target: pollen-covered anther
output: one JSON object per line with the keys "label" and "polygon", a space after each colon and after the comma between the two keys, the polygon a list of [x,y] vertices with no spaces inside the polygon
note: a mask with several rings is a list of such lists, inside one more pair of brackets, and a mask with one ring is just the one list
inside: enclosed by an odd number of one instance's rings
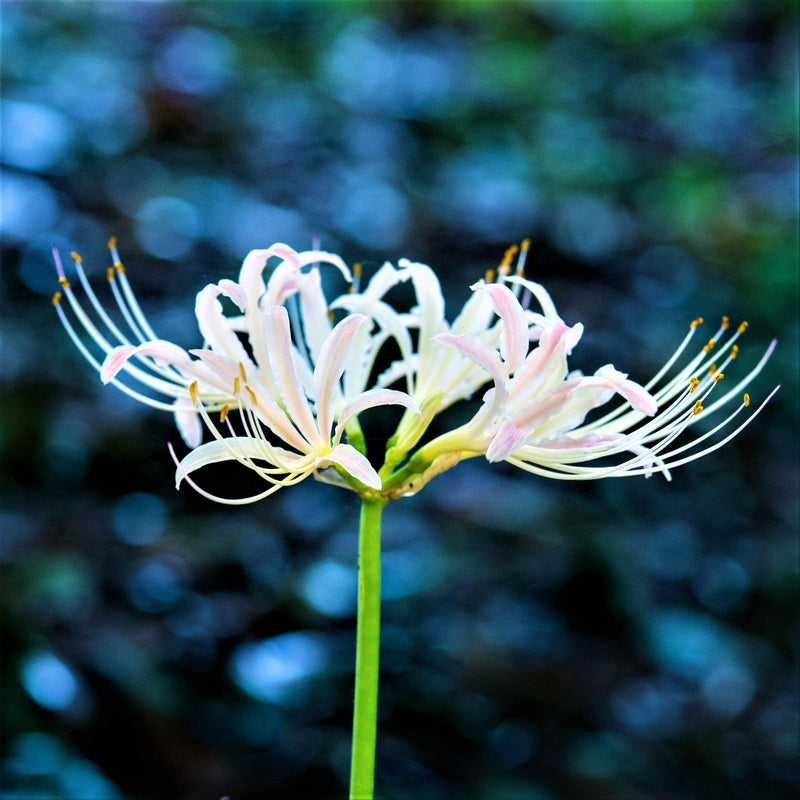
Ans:
{"label": "pollen-covered anther", "polygon": [[116,261],[113,266],[116,271],[120,274],[124,274],[125,270],[124,266],[123,265],[120,261]]}
{"label": "pollen-covered anther", "polygon": [[189,386],[189,392],[191,400],[194,405],[198,405],[199,401],[199,391],[198,382],[194,380]]}
{"label": "pollen-covered anther", "polygon": [[703,348],[703,351],[706,353],[710,352],[714,347],[716,344],[716,340],[712,337],[708,342]]}
{"label": "pollen-covered anther", "polygon": [[712,382],[712,383],[716,383],[723,379],[725,377],[723,373],[718,373],[713,377]]}
{"label": "pollen-covered anther", "polygon": [[253,404],[257,406],[258,402],[255,392],[248,386],[245,386],[245,388]]}
{"label": "pollen-covered anther", "polygon": [[485,275],[485,283],[489,284],[494,282],[495,276],[495,271],[491,268],[486,270]]}
{"label": "pollen-covered anther", "polygon": [[712,364],[708,369],[708,373],[709,375],[713,375],[715,374],[717,370],[717,366],[716,364]]}
{"label": "pollen-covered anther", "polygon": [[114,250],[116,248],[117,244],[117,237],[113,236],[109,238],[107,245],[110,250]]}
{"label": "pollen-covered anther", "polygon": [[743,403],[745,407],[749,406],[750,402],[750,397],[748,393],[745,393],[743,397]]}
{"label": "pollen-covered anther", "polygon": [[737,330],[740,334],[745,332],[749,324],[747,321],[744,321],[739,325]]}
{"label": "pollen-covered anther", "polygon": [[107,269],[107,280],[109,283],[113,281],[115,277],[114,267],[110,267],[108,268]]}
{"label": "pollen-covered anther", "polygon": [[233,387],[233,395],[238,396],[241,390],[241,380],[239,376],[236,376],[234,380]]}
{"label": "pollen-covered anther", "polygon": [[53,294],[52,301],[53,306],[57,306],[59,304],[62,297],[62,292],[58,291],[57,291]]}
{"label": "pollen-covered anther", "polygon": [[728,329],[730,324],[729,317],[727,316],[723,316],[722,319],[721,324],[721,328],[722,330],[726,330]]}
{"label": "pollen-covered anther", "polygon": [[70,253],[70,256],[75,263],[78,264],[82,264],[82,259],[80,255],[76,252],[75,253],[74,251]]}
{"label": "pollen-covered anther", "polygon": [[692,408],[692,412],[695,417],[702,412],[704,408],[700,400],[697,400]]}
{"label": "pollen-covered anther", "polygon": [[498,269],[499,275],[505,275],[509,273],[513,259],[519,250],[519,246],[515,244],[509,247],[505,252]]}
{"label": "pollen-covered anther", "polygon": [[689,392],[692,393],[699,387],[700,381],[695,375],[690,380],[690,387]]}
{"label": "pollen-covered anther", "polygon": [[694,329],[699,326],[703,324],[704,320],[702,317],[697,318],[691,322],[690,327],[692,329]]}
{"label": "pollen-covered anther", "polygon": [[238,365],[239,369],[239,373],[243,382],[247,382],[247,377],[246,373],[245,368],[242,362],[239,362]]}
{"label": "pollen-covered anther", "polygon": [[66,277],[59,277],[58,281],[60,285],[61,285],[66,289],[70,289],[71,287],[69,282]]}
{"label": "pollen-covered anther", "polygon": [[220,414],[220,424],[224,423],[229,413],[230,409],[227,404],[222,407]]}
{"label": "pollen-covered anther", "polygon": [[738,345],[733,344],[731,348],[730,355],[730,359],[734,359],[738,356],[739,349]]}

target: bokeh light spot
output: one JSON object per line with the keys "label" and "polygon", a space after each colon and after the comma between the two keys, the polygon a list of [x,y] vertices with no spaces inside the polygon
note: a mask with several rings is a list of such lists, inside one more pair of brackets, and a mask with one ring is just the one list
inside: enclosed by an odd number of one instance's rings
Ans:
{"label": "bokeh light spot", "polygon": [[261,641],[244,644],[233,652],[229,666],[231,677],[240,688],[255,699],[278,703],[289,702],[300,685],[324,670],[328,659],[327,648],[320,637],[304,632],[291,632]]}
{"label": "bokeh light spot", "polygon": [[50,652],[37,651],[28,655],[21,665],[21,675],[22,683],[28,693],[37,704],[50,711],[64,711],[72,704],[78,694],[79,684],[74,674],[66,664]]}

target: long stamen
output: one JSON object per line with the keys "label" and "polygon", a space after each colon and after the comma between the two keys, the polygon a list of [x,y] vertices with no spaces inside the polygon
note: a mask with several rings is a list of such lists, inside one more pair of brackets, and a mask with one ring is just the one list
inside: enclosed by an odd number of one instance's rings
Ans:
{"label": "long stamen", "polygon": [[[305,475],[299,479],[289,479],[279,484],[275,485],[261,493],[245,498],[225,498],[211,493],[203,489],[188,475],[181,475],[180,480],[185,481],[199,494],[214,502],[229,505],[244,505],[256,502],[267,497],[283,487],[295,484],[307,476]],[[168,448],[171,456],[179,471],[180,469],[180,462],[170,442]]]}
{"label": "long stamen", "polygon": [[[101,333],[86,313],[76,298],[69,282],[64,275],[60,258],[56,258],[56,265],[59,275],[59,282],[74,314],[90,337],[100,349],[107,353],[114,347]],[[133,377],[145,385],[161,393],[171,397],[176,397],[184,396],[185,386],[189,382],[180,377],[181,386],[176,385],[175,380],[170,374],[168,381],[144,371],[127,362],[123,369]],[[61,322],[70,333],[73,341],[90,364],[99,372],[101,368],[96,359],[90,355],[88,350],[68,324],[64,315]],[[162,370],[155,365],[152,370],[163,375]],[[80,264],[80,257],[75,254],[75,263]],[[60,302],[56,309],[63,315]]]}
{"label": "long stamen", "polygon": [[[61,297],[60,291],[54,295],[53,302],[60,320],[69,337],[80,353],[95,370],[99,373],[102,369],[101,365],[88,350],[76,333],[66,317],[60,303]],[[144,395],[115,378],[109,382],[114,386],[128,396],[153,408],[172,412],[174,409],[173,405]],[[176,391],[172,396],[176,397],[183,396]]]}
{"label": "long stamen", "polygon": [[127,279],[125,269],[120,259],[116,246],[116,238],[112,237],[108,243],[112,258],[114,268],[126,299],[132,312],[148,339],[156,339],[158,338],[150,326],[137,301]]}

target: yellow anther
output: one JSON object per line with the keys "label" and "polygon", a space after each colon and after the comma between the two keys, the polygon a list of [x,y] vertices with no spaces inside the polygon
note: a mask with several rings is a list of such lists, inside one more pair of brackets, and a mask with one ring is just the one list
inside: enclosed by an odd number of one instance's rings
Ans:
{"label": "yellow anther", "polygon": [[738,345],[733,345],[731,349],[730,356],[731,359],[735,359],[738,355],[739,349]]}
{"label": "yellow anther", "polygon": [[228,405],[224,405],[220,412],[220,424],[224,423],[229,413],[230,409]]}
{"label": "yellow anther", "polygon": [[360,263],[355,263],[352,269],[352,273],[354,277],[360,277],[362,273],[362,264]]}
{"label": "yellow anther", "polygon": [[241,380],[238,376],[234,378],[233,389],[233,395],[239,395],[241,388]]}
{"label": "yellow anther", "polygon": [[515,244],[511,246],[506,250],[499,266],[501,269],[506,268],[510,268],[513,259],[516,255],[519,250],[519,246]]}
{"label": "yellow anther", "polygon": [[716,344],[716,340],[712,337],[704,347],[703,350],[706,353],[710,352]]}
{"label": "yellow anther", "polygon": [[258,401],[256,396],[252,389],[248,386],[245,387],[245,388],[251,400],[254,405],[257,405]]}
{"label": "yellow anther", "polygon": [[718,382],[724,378],[724,373],[718,373],[718,374],[714,376],[712,381],[713,383],[717,383]]}
{"label": "yellow anther", "polygon": [[113,264],[115,270],[120,274],[124,274],[125,270],[124,265],[120,262],[118,261]]}
{"label": "yellow anther", "polygon": [[714,375],[717,369],[717,364],[713,364],[709,367],[708,372],[709,375]]}
{"label": "yellow anther", "polygon": [[694,329],[700,325],[703,324],[704,321],[702,317],[699,317],[692,321],[689,328]]}
{"label": "yellow anther", "polygon": [[56,291],[53,296],[52,298],[52,302],[53,306],[54,306],[58,305],[62,297],[62,293],[60,291]]}
{"label": "yellow anther", "polygon": [[693,407],[692,412],[694,416],[696,416],[702,412],[704,410],[702,404],[700,400],[697,400]]}
{"label": "yellow anther", "polygon": [[486,284],[494,282],[495,275],[495,271],[492,269],[487,269],[485,276],[485,280]]}
{"label": "yellow anther", "polygon": [[247,380],[246,371],[245,373],[245,368],[242,362],[238,362],[239,371],[242,381],[246,382]]}
{"label": "yellow anther", "polygon": [[112,250],[116,248],[117,244],[117,240],[115,236],[113,236],[109,238],[107,247]]}
{"label": "yellow anther", "polygon": [[521,245],[521,249],[523,252],[527,252],[530,248],[531,240],[527,238],[522,241]]}
{"label": "yellow anther", "polygon": [[749,324],[747,321],[743,321],[739,326],[737,330],[740,334],[745,332]]}
{"label": "yellow anther", "polygon": [[745,407],[749,406],[750,402],[750,398],[749,394],[745,393],[743,398],[743,402]]}
{"label": "yellow anther", "polygon": [[113,281],[115,276],[114,269],[113,267],[109,267],[108,269],[107,267],[107,278],[108,282],[112,282]]}
{"label": "yellow anther", "polygon": [[189,393],[193,404],[197,405],[199,401],[199,392],[198,383],[199,382],[195,381],[190,384],[189,389]]}
{"label": "yellow anther", "polygon": [[80,264],[82,263],[82,259],[80,255],[76,252],[74,252],[74,251],[69,254],[72,259],[76,264]]}
{"label": "yellow anther", "polygon": [[329,308],[327,314],[328,320],[332,323],[333,323],[335,318],[333,309]]}
{"label": "yellow anther", "polygon": [[690,388],[689,390],[691,394],[699,387],[700,381],[695,375],[690,380]]}
{"label": "yellow anther", "polygon": [[71,289],[70,284],[66,277],[65,277],[61,276],[63,277],[59,277],[58,282],[66,289]]}
{"label": "yellow anther", "polygon": [[722,318],[721,325],[721,329],[723,330],[727,330],[730,324],[728,316],[723,316]]}

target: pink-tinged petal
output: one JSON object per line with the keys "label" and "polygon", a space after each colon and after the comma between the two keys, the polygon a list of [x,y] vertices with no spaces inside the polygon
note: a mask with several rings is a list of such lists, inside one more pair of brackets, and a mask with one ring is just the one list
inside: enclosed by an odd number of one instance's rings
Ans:
{"label": "pink-tinged petal", "polygon": [[221,380],[224,383],[232,385],[235,379],[240,374],[238,364],[233,361],[229,357],[211,350],[203,349],[193,349],[188,352],[204,362]]}
{"label": "pink-tinged petal", "polygon": [[368,318],[358,314],[350,314],[337,324],[323,343],[314,372],[314,389],[317,400],[316,404],[317,418],[319,430],[323,437],[330,438],[333,420],[335,399],[340,390],[339,381],[348,359],[354,357],[350,349],[354,338],[363,325],[369,323]]}
{"label": "pink-tinged petal", "polygon": [[[349,283],[352,279],[351,274],[349,269],[342,259],[336,254],[324,251],[316,250],[311,250],[293,254],[301,268],[312,264],[326,264],[337,268]],[[278,245],[274,245],[273,248],[278,248]]]}
{"label": "pink-tinged petal", "polygon": [[205,340],[214,350],[227,356],[235,362],[241,362],[247,366],[253,363],[223,313],[222,305],[217,298],[220,292],[219,286],[213,285],[208,285],[199,292],[196,299],[195,310],[200,330]]}
{"label": "pink-tinged petal", "polygon": [[228,279],[223,279],[218,284],[220,293],[232,300],[238,307],[241,311],[245,310],[247,303],[247,298],[244,289],[237,283]]}
{"label": "pink-tinged petal", "polygon": [[658,404],[654,397],[636,382],[628,379],[626,374],[617,370],[611,365],[606,365],[595,371],[595,376],[608,381],[609,386],[619,394],[626,398],[637,411],[648,416],[654,416],[658,409]]}
{"label": "pink-tinged petal", "polygon": [[338,420],[334,441],[336,442],[349,421],[367,409],[387,405],[398,405],[406,407],[419,415],[420,411],[418,405],[411,396],[404,392],[389,389],[373,388],[362,393],[345,405]]}
{"label": "pink-tinged petal", "polygon": [[[152,340],[132,348],[127,345],[112,349],[109,353],[101,369],[101,375],[106,383],[112,381],[130,358],[136,356],[144,356],[149,357],[159,364],[176,368],[186,380],[196,379],[225,393],[229,391],[225,384],[202,362],[194,361],[187,352],[173,343],[162,340]],[[169,386],[181,388],[180,381],[163,382]],[[152,381],[149,385],[155,385]]]}
{"label": "pink-tinged petal", "polygon": [[529,431],[518,427],[508,420],[502,424],[497,432],[494,436],[488,449],[486,455],[487,460],[493,463],[504,460],[516,450],[524,444],[529,435]]}
{"label": "pink-tinged petal", "polygon": [[265,293],[260,302],[261,307],[267,309],[271,307],[284,304],[288,298],[297,293],[299,289],[303,279],[299,266],[293,261],[284,261],[273,270],[268,281]]}
{"label": "pink-tinged petal", "polygon": [[146,356],[151,358],[159,364],[165,366],[173,366],[183,371],[190,370],[196,366],[186,351],[173,343],[163,340],[151,340],[137,346],[123,345],[110,350],[101,368],[101,378],[104,383],[110,382],[126,364],[129,359],[135,356]]}
{"label": "pink-tinged petal", "polygon": [[291,418],[307,441],[317,447],[324,441],[320,434],[295,368],[288,312],[283,306],[275,306],[266,312],[267,326],[267,338],[269,354],[279,391]]}
{"label": "pink-tinged petal", "polygon": [[327,462],[338,464],[349,474],[370,488],[377,490],[382,489],[382,482],[376,471],[365,457],[353,447],[347,444],[338,444],[325,456],[318,459],[320,467],[327,466]]}
{"label": "pink-tinged petal", "polygon": [[182,397],[177,399],[173,405],[175,422],[179,432],[184,442],[191,448],[196,448],[202,443],[202,425],[200,416],[197,412],[194,405],[189,398]]}
{"label": "pink-tinged petal", "polygon": [[487,370],[491,374],[498,385],[502,385],[506,378],[506,371],[500,359],[498,352],[481,341],[471,336],[464,334],[455,334],[443,333],[434,337],[434,341],[457,350],[475,363]]}
{"label": "pink-tinged petal", "polygon": [[112,381],[135,351],[136,347],[132,345],[124,345],[112,349],[107,355],[102,365],[100,374],[102,382],[106,384]]}
{"label": "pink-tinged petal", "polygon": [[506,277],[506,281],[512,283],[521,285],[529,291],[537,300],[543,312],[548,319],[557,319],[558,317],[554,304],[549,294],[542,285],[531,281],[520,276],[511,275]]}
{"label": "pink-tinged petal", "polygon": [[475,284],[472,290],[483,291],[489,295],[496,313],[501,317],[503,324],[501,332],[500,352],[510,374],[521,364],[528,352],[529,339],[527,322],[524,310],[511,290],[504,284]]}
{"label": "pink-tinged petal", "polygon": [[515,425],[530,431],[543,425],[547,430],[537,432],[537,440],[555,435],[560,435],[581,423],[590,410],[608,401],[613,395],[613,389],[609,388],[604,380],[592,377],[580,377],[562,383],[556,388],[542,393],[526,403],[514,413],[511,419]]}
{"label": "pink-tinged petal", "polygon": [[542,330],[539,344],[529,353],[524,362],[515,372],[508,386],[509,392],[514,402],[525,402],[540,392],[554,387],[567,376],[567,357],[583,333],[583,326],[579,323],[571,328],[558,318]]}
{"label": "pink-tinged petal", "polygon": [[274,254],[272,248],[267,249],[252,250],[244,259],[239,275],[239,285],[245,296],[247,305],[256,304],[265,291],[265,286],[263,278],[263,272],[270,257]]}

